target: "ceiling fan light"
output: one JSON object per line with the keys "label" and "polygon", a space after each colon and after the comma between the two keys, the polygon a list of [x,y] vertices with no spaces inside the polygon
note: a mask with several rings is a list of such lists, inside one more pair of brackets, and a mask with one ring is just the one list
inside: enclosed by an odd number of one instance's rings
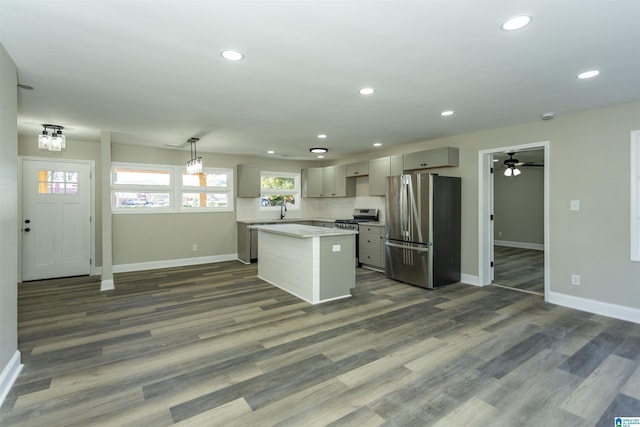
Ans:
{"label": "ceiling fan light", "polygon": [[512,176],[512,170],[511,168],[507,168],[506,170],[505,168],[504,175],[508,177]]}
{"label": "ceiling fan light", "polygon": [[517,176],[521,174],[521,172],[518,168],[514,168],[513,171],[513,176]]}

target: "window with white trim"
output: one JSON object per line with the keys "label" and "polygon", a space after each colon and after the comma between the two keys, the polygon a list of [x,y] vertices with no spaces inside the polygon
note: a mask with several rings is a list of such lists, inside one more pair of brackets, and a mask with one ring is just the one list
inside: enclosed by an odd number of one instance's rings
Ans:
{"label": "window with white trim", "polygon": [[300,198],[300,173],[261,171],[261,193],[260,202],[261,210],[278,210],[283,204],[287,209],[300,210],[299,202]]}
{"label": "window with white trim", "polygon": [[631,191],[630,234],[630,259],[633,261],[640,261],[640,130],[631,131],[631,144],[630,151],[631,164],[630,183]]}
{"label": "window with white trim", "polygon": [[183,166],[144,165],[138,164],[114,163],[112,167],[111,179],[112,193],[112,212],[117,213],[185,212],[228,211],[233,211],[233,169],[205,168],[202,174],[196,175],[188,175]]}

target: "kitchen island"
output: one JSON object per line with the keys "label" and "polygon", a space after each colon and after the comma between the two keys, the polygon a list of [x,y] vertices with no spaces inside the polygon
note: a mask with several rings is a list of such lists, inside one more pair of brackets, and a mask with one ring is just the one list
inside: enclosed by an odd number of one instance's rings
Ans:
{"label": "kitchen island", "polygon": [[355,243],[357,231],[351,230],[334,229],[297,224],[252,225],[258,232],[258,277],[304,300],[313,304],[339,299],[351,296],[350,291],[355,285],[355,270],[356,266]]}

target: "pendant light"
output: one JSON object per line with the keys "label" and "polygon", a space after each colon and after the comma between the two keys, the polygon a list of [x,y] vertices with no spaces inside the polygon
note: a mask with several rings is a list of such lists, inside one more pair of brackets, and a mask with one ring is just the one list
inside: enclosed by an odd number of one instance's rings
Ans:
{"label": "pendant light", "polygon": [[199,141],[199,138],[192,137],[188,141],[190,144],[190,160],[186,164],[186,170],[188,174],[192,175],[201,174],[203,170],[202,158],[197,156],[196,145],[197,141]]}
{"label": "pendant light", "polygon": [[[38,148],[40,149],[52,151],[62,151],[62,149],[66,149],[66,139],[62,132],[63,126],[56,125],[50,124],[43,124],[44,131],[38,137]],[[50,130],[51,134],[47,131]]]}

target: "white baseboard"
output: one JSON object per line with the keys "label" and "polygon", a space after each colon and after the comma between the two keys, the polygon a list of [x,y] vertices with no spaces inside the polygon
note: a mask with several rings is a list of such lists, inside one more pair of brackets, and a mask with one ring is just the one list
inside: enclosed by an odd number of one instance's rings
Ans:
{"label": "white baseboard", "polygon": [[139,263],[123,264],[113,266],[113,272],[116,273],[137,271],[176,267],[220,262],[237,260],[237,254],[227,254],[225,255],[209,256],[203,257],[179,259],[156,261]]}
{"label": "white baseboard", "polygon": [[640,310],[628,307],[577,297],[555,292],[546,292],[546,301],[555,304],[579,310],[632,322],[640,324]]}
{"label": "white baseboard", "polygon": [[461,273],[461,282],[467,284],[476,286],[480,286],[478,276]]}
{"label": "white baseboard", "polygon": [[532,243],[520,242],[508,241],[498,240],[494,240],[494,245],[499,246],[511,247],[518,248],[538,250],[544,250],[544,244]]}
{"label": "white baseboard", "polygon": [[23,367],[21,363],[21,357],[20,353],[17,349],[16,351],[11,359],[1,372],[0,377],[0,406],[2,405],[5,399],[18,376]]}

